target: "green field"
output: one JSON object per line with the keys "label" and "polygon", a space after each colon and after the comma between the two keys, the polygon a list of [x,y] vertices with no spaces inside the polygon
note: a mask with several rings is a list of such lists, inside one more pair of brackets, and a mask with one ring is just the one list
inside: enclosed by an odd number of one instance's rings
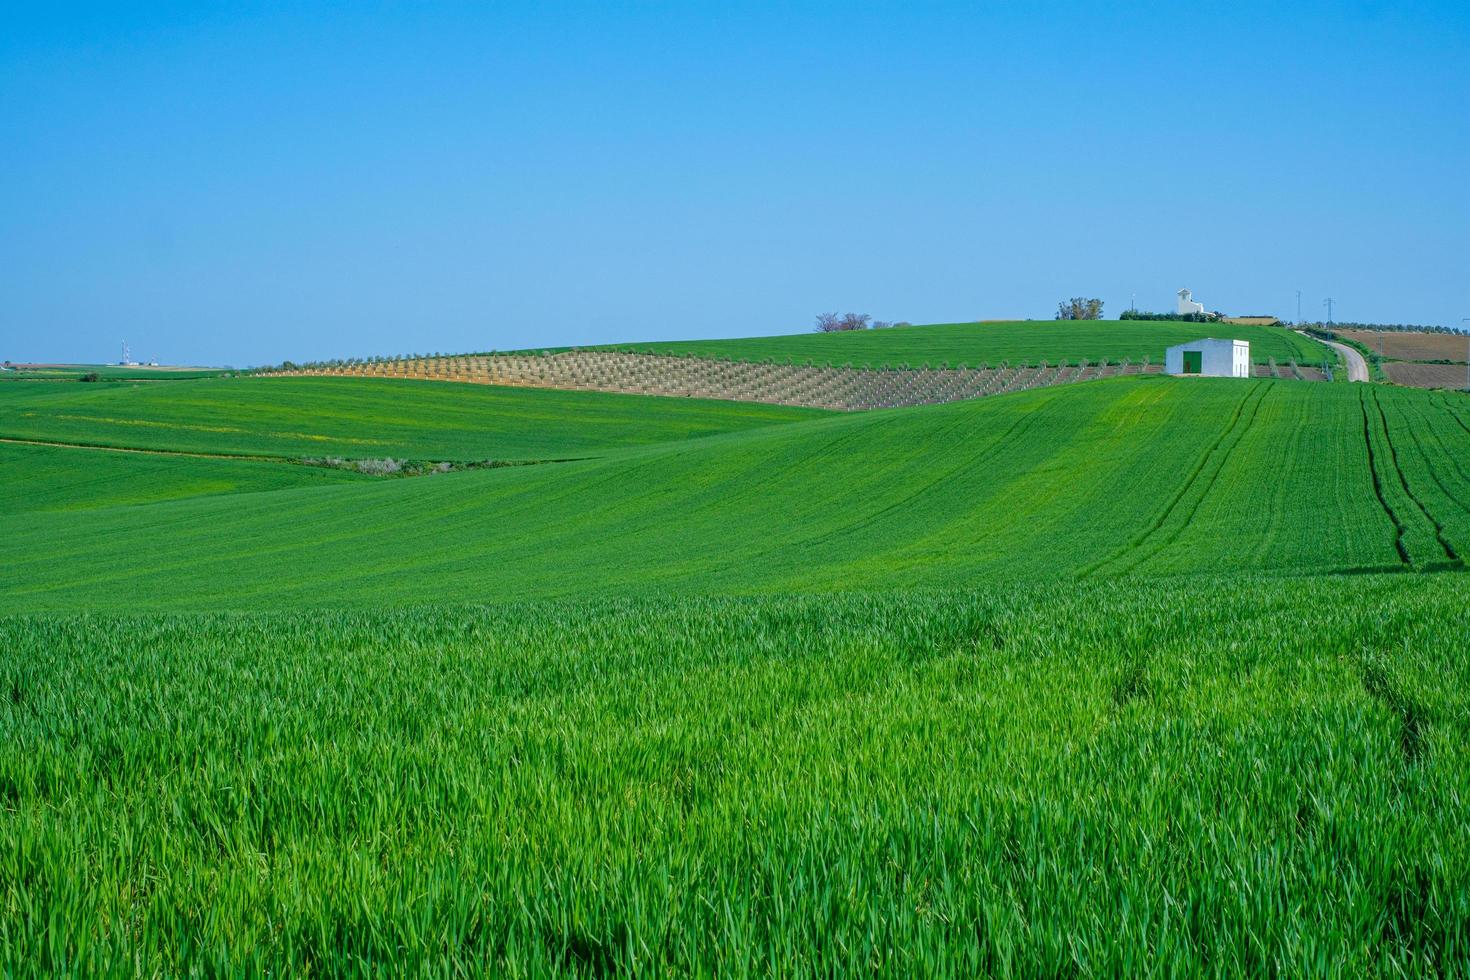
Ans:
{"label": "green field", "polygon": [[6,887],[0,954],[9,970],[174,975],[413,973],[882,976],[1456,975],[1470,958],[1470,768],[1467,579],[1394,575],[1338,580],[1105,583],[937,593],[594,602],[354,613],[1,619],[0,880]]}
{"label": "green field", "polygon": [[391,457],[424,460],[519,460],[594,455],[616,447],[678,440],[820,416],[817,410],[743,403],[497,387],[408,380],[251,377],[162,384],[20,384],[0,388],[0,437],[95,445],[241,455],[300,457],[333,455],[351,458]]}
{"label": "green field", "polygon": [[1166,347],[1214,335],[1249,340],[1253,361],[1316,365],[1336,357],[1331,351],[1315,341],[1280,327],[1151,321],[1020,321],[942,324],[837,333],[811,333],[738,339],[657,342],[611,345],[600,349],[731,359],[880,367],[1000,364],[1076,363],[1084,359],[1092,363],[1121,361],[1163,363]]}
{"label": "green field", "polygon": [[1383,387],[1136,377],[916,409],[853,414],[620,452],[578,462],[182,501],[132,510],[125,524],[109,511],[0,521],[13,558],[0,571],[3,608],[257,608],[329,600],[339,605],[616,594],[831,590],[967,584],[978,580],[1246,571],[1290,573],[1454,567],[1470,552],[1470,434],[1443,397]]}
{"label": "green field", "polygon": [[[1470,399],[1373,385],[1134,376],[921,408],[837,414],[718,402],[354,379],[223,379],[147,385],[34,383],[0,386],[0,437],[149,447],[163,453],[0,445],[0,972],[6,975],[1003,976],[1465,976],[1470,970],[1470,582]],[[277,461],[182,454],[567,460],[395,480]]]}

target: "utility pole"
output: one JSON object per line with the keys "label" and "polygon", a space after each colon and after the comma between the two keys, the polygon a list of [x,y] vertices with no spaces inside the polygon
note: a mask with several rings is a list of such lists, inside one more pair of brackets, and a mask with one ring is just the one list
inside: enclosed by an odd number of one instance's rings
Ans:
{"label": "utility pole", "polygon": [[1330,328],[1333,323],[1333,310],[1334,298],[1329,297],[1324,300],[1324,306],[1326,306],[1328,314],[1328,327]]}
{"label": "utility pole", "polygon": [[1297,289],[1296,292],[1296,303],[1297,307],[1295,325],[1300,326],[1302,314],[1301,311],[1301,299],[1302,295],[1301,290]]}

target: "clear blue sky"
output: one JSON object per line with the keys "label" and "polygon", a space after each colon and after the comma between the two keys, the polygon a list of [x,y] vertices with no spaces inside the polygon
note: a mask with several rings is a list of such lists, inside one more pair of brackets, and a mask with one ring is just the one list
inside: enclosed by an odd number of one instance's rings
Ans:
{"label": "clear blue sky", "polygon": [[1209,308],[1294,316],[1297,288],[1309,318],[1333,295],[1339,319],[1456,324],[1470,309],[1470,3],[976,4],[359,4],[256,6],[154,3],[5,5],[0,15],[0,358],[115,360],[121,339],[162,362],[252,364],[308,358],[802,331],[821,310],[854,310],[914,322],[1051,315],[1064,296],[1100,295],[1113,316],[1130,304],[1165,310],[1186,284]]}

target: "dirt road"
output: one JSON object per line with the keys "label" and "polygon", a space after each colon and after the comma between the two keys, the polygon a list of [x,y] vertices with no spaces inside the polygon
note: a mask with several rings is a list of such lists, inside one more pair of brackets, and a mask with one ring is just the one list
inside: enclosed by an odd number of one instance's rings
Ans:
{"label": "dirt road", "polygon": [[1367,382],[1369,378],[1367,363],[1360,353],[1349,346],[1335,342],[1314,338],[1337,351],[1342,355],[1347,366],[1350,382]]}

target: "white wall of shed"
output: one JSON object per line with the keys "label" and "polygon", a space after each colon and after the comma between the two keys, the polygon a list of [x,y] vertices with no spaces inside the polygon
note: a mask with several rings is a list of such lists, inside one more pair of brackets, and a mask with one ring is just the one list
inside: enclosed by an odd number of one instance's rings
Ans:
{"label": "white wall of shed", "polygon": [[1173,346],[1166,349],[1165,360],[1165,374],[1183,375],[1183,356],[1186,351],[1197,351],[1201,353],[1201,370],[1197,376],[1222,377],[1250,377],[1249,343],[1218,339],[1201,339],[1201,340]]}

